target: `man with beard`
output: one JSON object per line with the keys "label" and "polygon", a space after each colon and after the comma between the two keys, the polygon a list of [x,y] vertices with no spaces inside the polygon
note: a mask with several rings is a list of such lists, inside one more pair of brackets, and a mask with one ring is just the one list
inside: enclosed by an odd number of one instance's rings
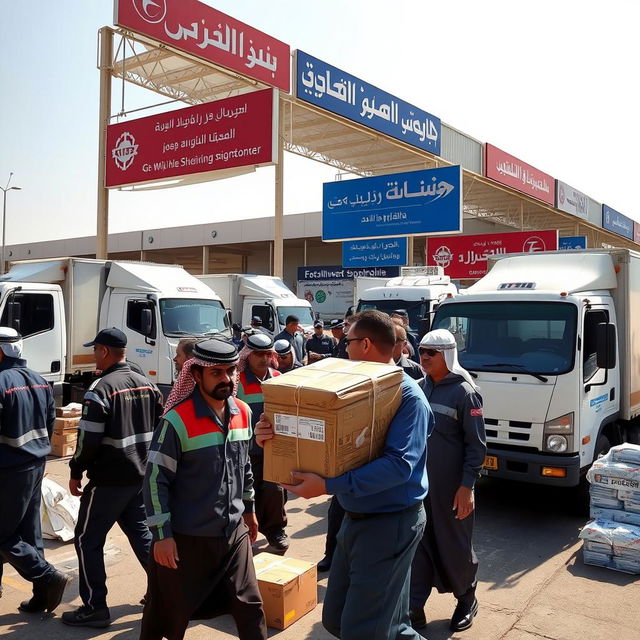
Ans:
{"label": "man with beard", "polygon": [[[238,367],[239,377],[236,396],[248,404],[252,413],[252,429],[263,411],[264,401],[262,383],[272,377],[282,375],[277,369],[278,363],[272,338],[264,334],[256,334],[247,337],[245,347],[240,353]],[[284,552],[289,548],[289,542],[285,530],[287,519],[285,508],[287,494],[279,485],[262,480],[264,463],[263,450],[252,440],[250,454],[254,480],[255,496],[255,510],[260,532],[266,537],[269,544],[275,551]]]}
{"label": "man with beard", "polygon": [[149,595],[143,614],[141,640],[182,639],[190,619],[207,619],[228,613],[234,617],[240,640],[265,640],[268,636],[252,559],[251,544],[256,539],[258,527],[254,511],[253,479],[249,457],[251,434],[251,411],[247,404],[232,397],[239,356],[236,347],[226,340],[211,339],[195,344],[192,358],[184,366],[167,403],[162,423],[154,433],[145,480],[145,503],[154,543],[149,569]]}
{"label": "man with beard", "polygon": [[478,562],[472,543],[474,520],[474,485],[480,474],[486,451],[486,440],[481,396],[472,377],[458,362],[455,338],[448,330],[439,329],[427,333],[420,342],[419,350],[422,367],[427,374],[421,386],[435,414],[435,428],[430,438],[427,465],[430,488],[425,504],[427,519],[424,535],[417,548],[412,567],[411,590],[411,620],[416,629],[426,626],[424,606],[433,588],[442,593],[453,593],[458,602],[450,622],[450,629],[455,632],[463,631],[471,626],[479,608],[475,593]]}

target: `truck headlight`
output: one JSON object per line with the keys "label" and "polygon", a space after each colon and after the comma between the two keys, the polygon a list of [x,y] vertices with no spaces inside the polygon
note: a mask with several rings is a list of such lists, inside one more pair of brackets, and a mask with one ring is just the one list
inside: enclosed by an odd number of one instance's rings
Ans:
{"label": "truck headlight", "polygon": [[566,437],[562,435],[549,435],[546,440],[546,449],[555,453],[563,453],[567,451],[569,445],[568,441]]}
{"label": "truck headlight", "polygon": [[574,418],[574,413],[570,412],[562,416],[555,418],[544,423],[543,446],[545,450],[556,453],[563,453],[571,450],[573,446]]}

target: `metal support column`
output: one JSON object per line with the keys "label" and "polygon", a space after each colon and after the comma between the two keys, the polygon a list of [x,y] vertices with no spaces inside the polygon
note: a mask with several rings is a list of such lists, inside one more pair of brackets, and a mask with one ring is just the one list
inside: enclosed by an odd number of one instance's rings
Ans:
{"label": "metal support column", "polygon": [[207,245],[202,245],[202,269],[201,273],[204,275],[209,273],[209,267],[210,247]]}
{"label": "metal support column", "polygon": [[283,203],[284,179],[283,173],[284,157],[284,115],[283,102],[279,100],[278,133],[278,161],[275,167],[275,208],[274,233],[272,275],[276,277],[283,278]]}
{"label": "metal support column", "polygon": [[414,262],[414,236],[408,236],[407,241],[407,266],[413,266]]}
{"label": "metal support column", "polygon": [[113,32],[109,27],[104,27],[99,30],[98,44],[99,52],[100,86],[99,125],[98,168],[97,203],[96,259],[108,259],[108,221],[109,191],[104,187],[106,163],[106,133],[109,122],[111,102],[111,75],[113,55]]}

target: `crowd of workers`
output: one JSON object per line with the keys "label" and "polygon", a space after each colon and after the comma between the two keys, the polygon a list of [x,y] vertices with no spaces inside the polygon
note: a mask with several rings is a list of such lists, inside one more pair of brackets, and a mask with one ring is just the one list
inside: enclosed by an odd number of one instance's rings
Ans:
{"label": "crowd of workers", "polygon": [[[322,322],[315,322],[312,335],[304,335],[295,316],[288,316],[284,331],[273,338],[261,329],[258,317],[249,328],[233,324],[233,338],[182,339],[175,350],[176,382],[165,403],[155,385],[132,369],[126,358],[126,335],[117,328],[104,329],[90,342],[100,374],[85,394],[76,450],[70,461],[69,491],[81,499],[74,543],[78,557],[80,608],[62,613],[62,622],[72,626],[107,627],[112,621],[108,607],[104,547],[108,531],[118,523],[148,576],[140,636],[143,640],[182,639],[190,621],[231,613],[242,640],[265,639],[267,631],[252,560],[252,543],[263,533],[273,551],[284,554],[288,548],[286,501],[288,492],[307,498],[330,494],[325,553],[317,569],[330,572],[322,617],[325,628],[338,638],[419,638],[427,623],[424,608],[432,589],[455,595],[456,605],[449,625],[454,632],[470,628],[477,613],[476,582],[477,560],[473,550],[474,486],[484,460],[485,440],[481,398],[472,377],[458,363],[455,338],[446,330],[429,331],[418,344],[403,309],[389,315],[373,310],[331,321],[328,335]],[[391,422],[381,457],[333,479],[302,472],[293,473],[291,484],[276,484],[263,480],[263,445],[274,433],[263,411],[262,382],[328,357],[394,364],[404,369],[401,404]],[[5,562],[33,585],[33,596],[18,607],[25,613],[52,612],[61,602],[69,577],[45,561],[39,518],[40,489],[55,413],[50,386],[21,359],[21,338],[14,329],[0,328],[0,481],[12,490],[0,492],[0,571]]]}

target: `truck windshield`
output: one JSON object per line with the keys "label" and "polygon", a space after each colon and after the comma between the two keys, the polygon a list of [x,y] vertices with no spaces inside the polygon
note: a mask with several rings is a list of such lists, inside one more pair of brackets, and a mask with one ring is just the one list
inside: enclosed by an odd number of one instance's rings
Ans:
{"label": "truck windshield", "polygon": [[425,313],[428,302],[422,301],[418,302],[414,301],[407,301],[399,299],[385,299],[381,300],[360,300],[356,311],[359,312],[370,309],[379,310],[390,315],[395,310],[403,309],[407,311],[409,318],[410,331],[417,334],[419,332],[420,322]]}
{"label": "truck windshield", "polygon": [[160,310],[164,335],[170,336],[203,336],[213,333],[229,333],[227,312],[220,301],[201,299],[160,299]]}
{"label": "truck windshield", "polygon": [[441,305],[436,312],[432,329],[446,329],[452,332],[456,339],[460,364],[467,369],[475,371],[494,371],[517,373],[518,369],[535,374],[559,375],[573,369],[576,338],[577,312],[575,305],[567,303],[543,302],[496,302],[458,302]]}
{"label": "truck windshield", "polygon": [[293,315],[299,318],[299,324],[303,326],[308,326],[313,324],[312,310],[308,307],[294,306],[278,306],[277,309],[279,324],[284,326],[288,315]]}

